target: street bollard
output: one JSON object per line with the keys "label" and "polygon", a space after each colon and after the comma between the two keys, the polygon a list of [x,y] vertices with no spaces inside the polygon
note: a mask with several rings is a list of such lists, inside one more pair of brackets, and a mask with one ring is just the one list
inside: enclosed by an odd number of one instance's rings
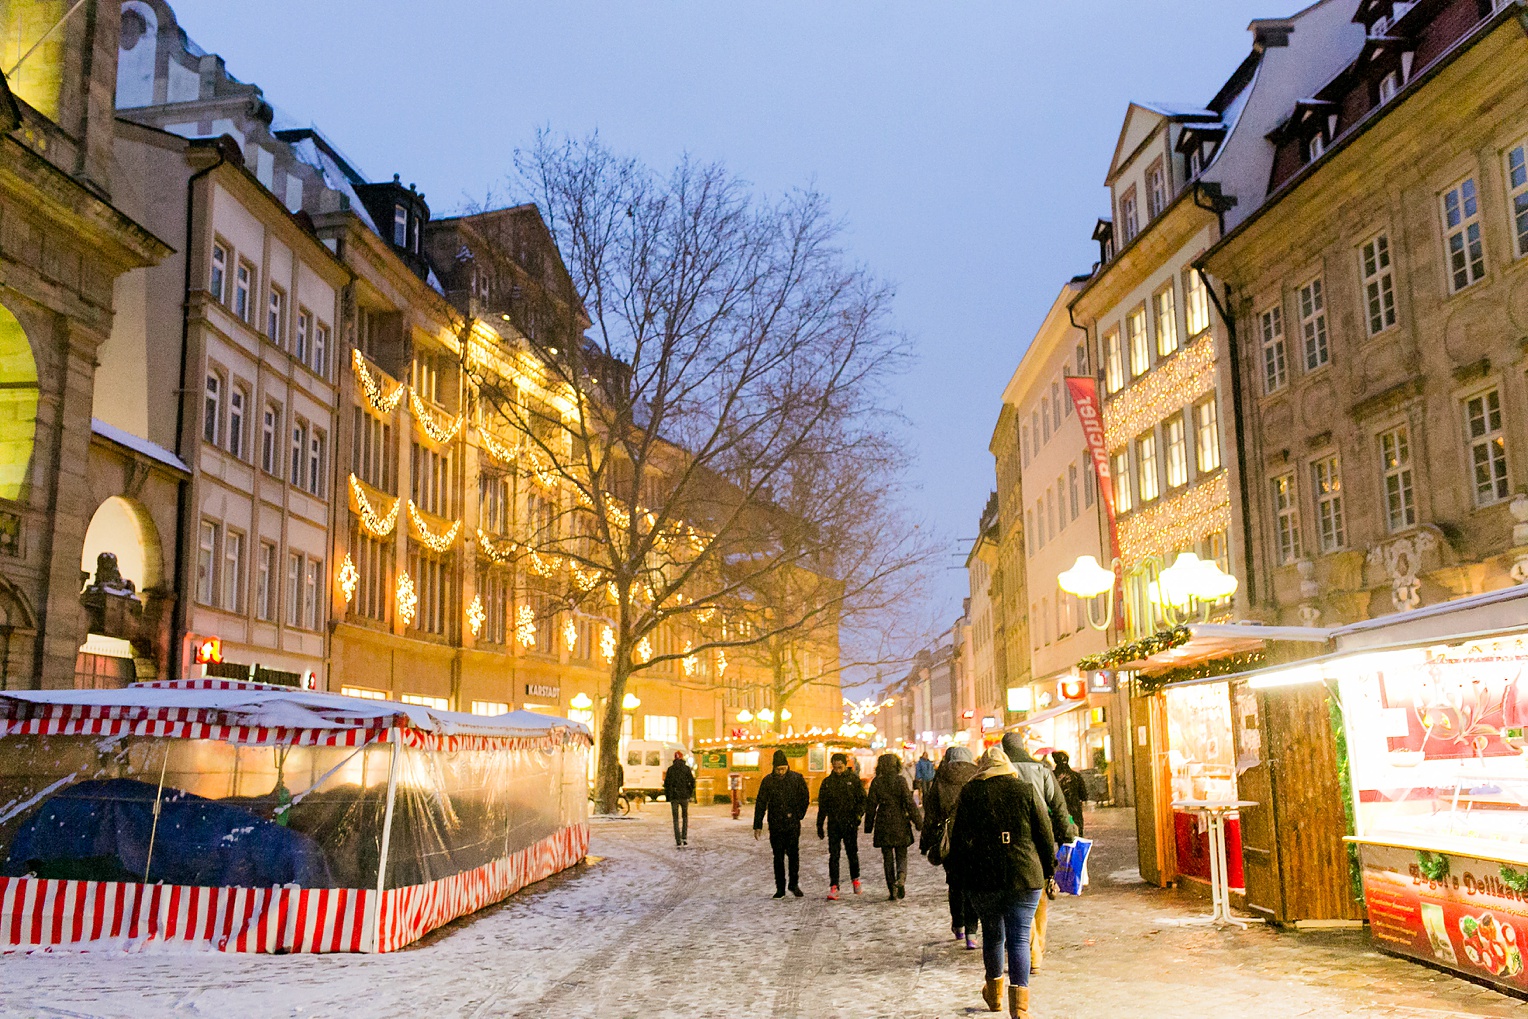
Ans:
{"label": "street bollard", "polygon": [[743,776],[737,773],[729,773],[728,782],[731,799],[731,815],[734,820],[739,818],[741,813]]}

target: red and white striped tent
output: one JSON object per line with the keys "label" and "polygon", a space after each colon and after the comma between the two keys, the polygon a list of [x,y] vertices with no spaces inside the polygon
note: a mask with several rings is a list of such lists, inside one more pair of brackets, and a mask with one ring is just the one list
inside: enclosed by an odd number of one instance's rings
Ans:
{"label": "red and white striped tent", "polygon": [[[588,839],[585,761],[591,734],[583,724],[522,711],[487,717],[239,681],[200,679],[137,684],[122,690],[0,691],[0,863],[10,834],[45,797],[69,785],[71,776],[28,775],[27,754],[36,755],[39,773],[61,758],[94,759],[78,747],[110,746],[119,774],[124,761],[142,762],[133,776],[167,789],[168,761],[194,758],[203,770],[235,757],[234,748],[271,748],[285,762],[302,753],[322,776],[291,798],[293,803],[370,760],[380,826],[374,834],[375,878],[363,887],[236,887],[0,875],[0,952],[113,947],[132,950],[154,942],[178,942],[222,951],[309,952],[397,950],[433,929],[577,863],[586,854]],[[389,884],[390,843],[397,842],[407,821],[394,818],[411,792],[420,801],[453,813],[452,796],[479,798],[461,805],[502,851],[463,870],[432,860],[426,880]],[[452,767],[472,770],[472,788],[452,789]],[[514,794],[482,789],[485,773]],[[197,779],[226,787],[227,776],[203,773]],[[236,762],[231,786],[236,794],[242,790]],[[159,756],[125,747],[162,747]]]}

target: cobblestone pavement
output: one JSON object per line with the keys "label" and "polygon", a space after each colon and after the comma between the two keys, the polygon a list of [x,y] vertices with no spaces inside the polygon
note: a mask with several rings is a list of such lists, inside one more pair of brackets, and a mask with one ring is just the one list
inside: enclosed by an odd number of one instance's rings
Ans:
{"label": "cobblestone pavement", "polygon": [[[941,872],[914,855],[906,901],[886,902],[878,853],[864,840],[865,895],[827,903],[825,846],[808,830],[803,840],[803,899],[773,900],[768,847],[718,807],[693,812],[690,848],[675,850],[661,803],[631,820],[595,821],[591,851],[604,859],[543,883],[490,910],[465,919],[394,955],[260,957],[189,953],[0,956],[0,1016],[34,1019],[118,1019],[161,1016],[258,1017],[705,1017],[789,1019],[966,1016],[980,1014],[981,953],[962,950],[948,934]],[[1135,873],[1132,817],[1128,811],[1101,811],[1088,818],[1097,843],[1093,886],[1084,897],[1054,903],[1047,965],[1034,981],[1035,1019],[1216,1016],[1506,1019],[1528,1014],[1528,1005],[1452,976],[1376,952],[1364,932],[1225,931],[1183,924],[1206,908],[1198,899],[1141,885]]]}

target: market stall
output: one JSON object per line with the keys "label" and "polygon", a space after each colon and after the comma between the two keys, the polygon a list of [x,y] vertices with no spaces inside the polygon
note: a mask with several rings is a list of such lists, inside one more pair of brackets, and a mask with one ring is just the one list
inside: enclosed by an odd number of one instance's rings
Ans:
{"label": "market stall", "polygon": [[[861,736],[842,736],[830,733],[786,734],[763,733],[697,740],[695,750],[698,779],[710,781],[718,799],[725,799],[732,780],[740,781],[743,801],[753,800],[764,775],[769,774],[774,750],[785,752],[790,767],[803,775],[814,798],[820,781],[829,773],[831,754],[842,752],[850,755],[851,761],[861,766],[861,778],[868,782],[873,769],[873,758],[868,757],[871,743]],[[871,770],[864,770],[867,759]]]}
{"label": "market stall", "polygon": [[487,717],[233,681],[204,679],[140,684],[121,690],[0,692],[0,951],[61,947],[132,947],[161,940],[226,951],[307,952],[396,950],[438,927],[579,861],[588,845],[584,775],[590,733],[579,723],[521,712]]}

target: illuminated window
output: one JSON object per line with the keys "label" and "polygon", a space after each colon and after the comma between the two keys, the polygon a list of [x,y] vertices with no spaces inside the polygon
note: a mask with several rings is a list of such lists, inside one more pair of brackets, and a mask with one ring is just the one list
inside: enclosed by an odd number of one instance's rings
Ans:
{"label": "illuminated window", "polygon": [[493,716],[507,713],[511,710],[509,704],[502,702],[473,700],[471,704],[471,713],[475,715],[488,716]]}
{"label": "illuminated window", "polygon": [[223,588],[222,607],[231,612],[237,612],[243,609],[242,597],[243,593],[244,535],[230,530],[225,533],[224,548],[224,558],[222,574]]}
{"label": "illuminated window", "polygon": [[1069,497],[1070,520],[1076,520],[1080,513],[1079,480],[1079,468],[1075,463],[1068,466],[1068,484],[1067,488]]}
{"label": "illuminated window", "polygon": [[1334,454],[1311,463],[1312,482],[1316,503],[1320,549],[1324,553],[1338,550],[1346,546],[1345,525],[1342,498],[1342,490],[1338,459]]}
{"label": "illuminated window", "polygon": [[366,688],[351,686],[341,686],[341,695],[365,700],[384,701],[388,699],[387,694],[382,691]]}
{"label": "illuminated window", "polygon": [[1287,383],[1287,365],[1281,307],[1276,305],[1260,313],[1259,326],[1263,360],[1265,393],[1274,393]]}
{"label": "illuminated window", "polygon": [[1042,397],[1039,412],[1041,424],[1041,432],[1043,441],[1048,441],[1051,434],[1051,420],[1050,403],[1048,397]]}
{"label": "illuminated window", "polygon": [[1133,493],[1131,475],[1130,457],[1128,450],[1123,450],[1111,456],[1111,476],[1114,489],[1115,507],[1117,512],[1129,512],[1133,507]]}
{"label": "illuminated window", "polygon": [[1160,484],[1158,472],[1157,440],[1154,432],[1147,432],[1137,438],[1136,445],[1139,473],[1139,490],[1141,502],[1145,503],[1156,499],[1160,493]]}
{"label": "illuminated window", "polygon": [[1493,389],[1465,401],[1465,421],[1470,448],[1475,500],[1476,505],[1483,506],[1506,499],[1509,493],[1502,415],[1498,390]]}
{"label": "illuminated window", "polygon": [[644,719],[644,740],[677,743],[679,739],[679,718],[675,716],[668,716],[646,715]]}
{"label": "illuminated window", "polygon": [[1384,486],[1388,529],[1394,533],[1415,526],[1416,516],[1408,426],[1402,425],[1378,435],[1382,462],[1382,478]]}
{"label": "illuminated window", "polygon": [[1528,257],[1528,140],[1511,147],[1507,154],[1507,185],[1514,240],[1514,250],[1517,257]]}
{"label": "illuminated window", "polygon": [[1394,326],[1398,322],[1394,292],[1393,273],[1388,236],[1382,232],[1360,246],[1360,256],[1369,335],[1374,335]]}
{"label": "illuminated window", "polygon": [[1481,222],[1476,186],[1473,178],[1467,178],[1444,194],[1442,200],[1445,240],[1451,290],[1457,292],[1477,282],[1483,277],[1485,269]]}
{"label": "illuminated window", "polygon": [[1210,327],[1209,296],[1203,279],[1199,273],[1191,270],[1186,276],[1186,322],[1188,338],[1192,339]]}
{"label": "illuminated window", "polygon": [[1294,474],[1288,473],[1272,479],[1271,484],[1277,543],[1277,560],[1279,564],[1289,564],[1299,559],[1301,554],[1300,533]]}
{"label": "illuminated window", "polygon": [[1153,301],[1155,318],[1157,355],[1164,357],[1176,351],[1179,345],[1177,326],[1175,300],[1175,289],[1170,280],[1168,285],[1154,296]]}
{"label": "illuminated window", "polygon": [[1103,341],[1105,357],[1105,386],[1109,394],[1117,393],[1124,387],[1125,381],[1123,353],[1119,328],[1115,327],[1105,334]]}
{"label": "illuminated window", "polygon": [[1218,433],[1218,418],[1215,398],[1213,396],[1195,405],[1194,410],[1196,441],[1197,471],[1202,474],[1218,469],[1221,463]]}
{"label": "illuminated window", "polygon": [[420,706],[438,710],[449,710],[449,702],[447,698],[412,694],[402,694],[399,699],[402,703],[415,706]]}
{"label": "illuminated window", "polygon": [[1146,307],[1142,305],[1127,316],[1126,321],[1127,344],[1130,354],[1130,367],[1132,379],[1145,373],[1151,366],[1150,346],[1147,331],[1147,318]]}
{"label": "illuminated window", "polygon": [[1166,456],[1166,479],[1168,488],[1176,488],[1188,483],[1188,453],[1186,431],[1184,420],[1180,413],[1164,422],[1164,432]]}

